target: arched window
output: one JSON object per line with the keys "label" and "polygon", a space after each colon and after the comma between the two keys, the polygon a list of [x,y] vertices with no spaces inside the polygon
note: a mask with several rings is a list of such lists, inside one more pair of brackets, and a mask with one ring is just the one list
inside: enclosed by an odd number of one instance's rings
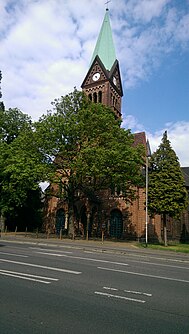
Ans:
{"label": "arched window", "polygon": [[93,95],[93,102],[96,103],[97,103],[97,95],[96,91]]}
{"label": "arched window", "polygon": [[92,101],[92,94],[89,94],[88,96],[90,101]]}
{"label": "arched window", "polygon": [[98,94],[98,102],[101,103],[102,103],[102,91],[99,91]]}

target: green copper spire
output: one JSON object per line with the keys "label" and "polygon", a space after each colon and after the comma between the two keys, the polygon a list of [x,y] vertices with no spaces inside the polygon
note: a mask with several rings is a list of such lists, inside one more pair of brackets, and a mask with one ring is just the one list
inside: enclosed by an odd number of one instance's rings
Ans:
{"label": "green copper spire", "polygon": [[107,70],[111,70],[112,67],[116,59],[116,57],[114,45],[112,36],[112,32],[110,24],[109,16],[109,12],[107,8],[106,11],[102,26],[99,35],[93,55],[91,61],[91,65],[97,55],[98,55],[103,64]]}

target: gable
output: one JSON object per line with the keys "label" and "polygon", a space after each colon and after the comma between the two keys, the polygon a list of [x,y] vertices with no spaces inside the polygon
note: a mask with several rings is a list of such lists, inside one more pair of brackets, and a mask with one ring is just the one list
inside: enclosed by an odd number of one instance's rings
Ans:
{"label": "gable", "polygon": [[[85,78],[81,86],[82,89],[85,85],[86,86],[94,84],[101,82],[102,82],[109,79],[108,71],[105,68],[103,64],[98,56],[96,56]],[[95,80],[94,77],[95,73],[99,73],[99,75],[100,75],[98,80]]]}
{"label": "gable", "polygon": [[119,62],[116,60],[113,65],[111,70],[110,73],[109,78],[110,76],[110,81],[112,82],[114,87],[118,92],[121,96],[123,96],[123,92],[121,78],[119,66]]}

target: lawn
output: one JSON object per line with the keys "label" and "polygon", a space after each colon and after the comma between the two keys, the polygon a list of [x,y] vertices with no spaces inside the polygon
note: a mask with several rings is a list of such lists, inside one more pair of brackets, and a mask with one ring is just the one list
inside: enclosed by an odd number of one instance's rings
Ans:
{"label": "lawn", "polygon": [[[168,245],[166,248],[164,245],[160,244],[150,244],[149,242],[148,247],[148,248],[160,250],[167,250],[176,252],[189,253],[189,244],[173,243],[168,244]],[[142,247],[146,247],[146,245],[142,244],[139,245]]]}

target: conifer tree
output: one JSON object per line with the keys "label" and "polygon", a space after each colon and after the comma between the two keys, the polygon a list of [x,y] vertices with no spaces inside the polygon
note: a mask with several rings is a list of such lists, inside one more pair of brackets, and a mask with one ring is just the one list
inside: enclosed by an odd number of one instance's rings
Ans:
{"label": "conifer tree", "polygon": [[[2,74],[0,70],[0,72],[0,100],[2,97],[1,86]],[[4,110],[4,105],[2,101],[0,101],[0,111],[3,110]]]}
{"label": "conifer tree", "polygon": [[187,192],[185,187],[184,178],[180,166],[178,158],[175,152],[172,148],[170,142],[167,137],[167,130],[163,135],[162,141],[155,153],[153,153],[150,162],[148,199],[148,206],[149,212],[152,216],[158,214],[163,216],[164,238],[164,243],[167,247],[167,229],[166,224],[167,216],[173,217],[179,217],[180,213],[186,208],[187,202]]}

